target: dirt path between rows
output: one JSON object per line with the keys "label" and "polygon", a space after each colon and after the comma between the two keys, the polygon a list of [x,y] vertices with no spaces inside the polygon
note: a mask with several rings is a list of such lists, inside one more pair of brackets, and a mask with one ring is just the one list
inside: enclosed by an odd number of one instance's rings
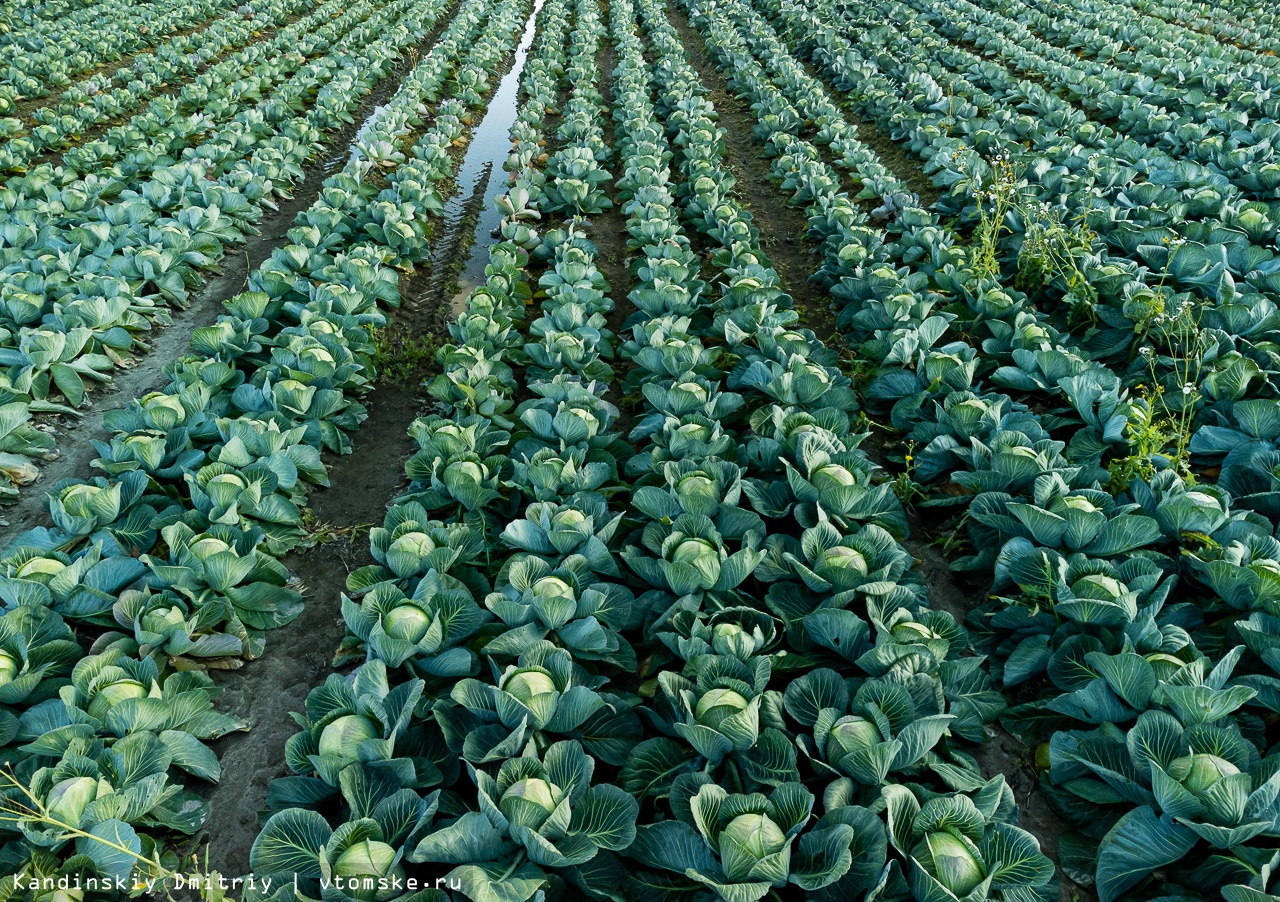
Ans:
{"label": "dirt path between rows", "polygon": [[225,690],[217,706],[251,722],[252,732],[231,734],[211,745],[222,765],[221,783],[204,790],[210,814],[194,847],[202,853],[208,843],[208,867],[230,877],[249,872],[249,851],[260,830],[259,812],[266,808],[266,793],[272,779],[286,775],[284,742],[299,729],[290,714],[303,709],[307,694],[332,672],[332,657],[344,633],[339,609],[348,571],[373,562],[368,547],[368,526],[380,525],[389,502],[405,481],[403,461],[415,450],[406,429],[421,409],[417,391],[378,383],[368,404],[369,417],[353,437],[354,453],[338,458],[326,455],[331,487],[313,492],[309,504],[316,522],[336,534],[335,538],[307,551],[286,556],[284,562],[301,582],[306,602],[302,615],[285,627],[268,634],[264,656],[231,673],[215,673],[215,679]]}
{"label": "dirt path between rows", "polygon": [[[630,236],[627,227],[627,218],[622,212],[615,186],[624,168],[621,154],[618,149],[616,127],[612,112],[615,107],[614,86],[614,71],[617,65],[617,52],[611,37],[607,35],[601,44],[599,63],[601,81],[599,87],[605,103],[602,126],[606,146],[614,153],[606,165],[612,177],[602,188],[614,202],[610,208],[590,218],[586,233],[597,249],[595,264],[607,281],[614,308],[608,315],[606,327],[615,334],[617,348],[630,337],[630,331],[622,327],[634,310],[627,297],[637,281],[631,270],[631,252],[627,245]],[[618,361],[618,377],[611,385],[606,397],[620,409],[615,430],[626,437],[632,428],[635,398],[625,398],[622,394],[623,361]],[[608,23],[612,14],[608,1],[601,2],[601,16]],[[627,495],[615,496],[615,507],[624,506]]]}

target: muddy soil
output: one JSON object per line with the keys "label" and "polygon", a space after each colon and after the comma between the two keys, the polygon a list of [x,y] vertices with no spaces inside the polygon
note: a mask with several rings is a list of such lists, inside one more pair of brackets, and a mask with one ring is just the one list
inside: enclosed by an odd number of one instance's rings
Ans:
{"label": "muddy soil", "polygon": [[203,791],[209,806],[209,817],[194,847],[202,853],[208,843],[208,867],[225,875],[241,875],[249,872],[249,852],[260,828],[259,812],[265,809],[267,789],[273,779],[286,775],[284,744],[298,729],[290,712],[302,711],[307,694],[330,674],[333,654],[343,635],[339,601],[349,571],[372,562],[368,546],[368,527],[381,524],[387,505],[405,481],[403,461],[415,450],[406,430],[422,406],[416,390],[378,383],[368,402],[369,417],[353,437],[353,454],[327,458],[331,487],[314,491],[309,502],[315,521],[336,537],[305,552],[288,555],[284,562],[301,582],[306,604],[301,615],[287,627],[268,633],[265,654],[237,671],[213,674],[224,691],[217,706],[251,722],[252,732],[231,734],[211,745],[222,765],[222,782]]}
{"label": "muddy soil", "polygon": [[[538,34],[537,21],[543,1],[536,0],[511,60],[494,87],[478,123],[474,126],[457,166],[452,196],[446,201],[442,225],[432,251],[432,272],[420,287],[432,305],[439,308],[441,333],[447,321],[461,313],[472,289],[484,283],[490,250],[499,239],[498,227],[503,217],[492,201],[504,191],[511,177],[503,167],[511,148],[510,132],[516,121],[520,102],[520,80]],[[525,366],[513,365],[512,402],[517,406],[531,397]],[[540,272],[540,265],[531,260],[527,270],[535,286]],[[554,132],[554,123],[545,125],[548,132]]]}
{"label": "muddy soil", "polygon": [[[637,282],[631,270],[631,252],[627,245],[629,237],[624,216],[617,199],[616,181],[622,170],[621,157],[617,150],[615,125],[611,112],[614,103],[613,88],[613,73],[617,63],[616,51],[611,40],[606,37],[598,60],[601,80],[600,88],[606,107],[602,115],[602,125],[606,146],[614,149],[614,155],[607,164],[612,177],[603,189],[614,201],[613,206],[591,218],[587,227],[588,236],[597,248],[596,266],[607,281],[614,309],[607,317],[606,327],[615,334],[618,346],[630,336],[623,328],[624,323],[634,310],[626,298]],[[621,397],[621,379],[614,379],[606,398],[620,408],[616,430],[623,435],[629,434],[632,424],[632,409]],[[610,12],[607,2],[602,4],[602,19],[609,22]]]}

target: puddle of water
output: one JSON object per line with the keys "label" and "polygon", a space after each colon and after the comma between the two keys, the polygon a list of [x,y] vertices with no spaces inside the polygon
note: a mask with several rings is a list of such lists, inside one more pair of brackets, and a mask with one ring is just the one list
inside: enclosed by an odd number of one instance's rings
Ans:
{"label": "puddle of water", "polygon": [[450,305],[455,315],[460,312],[470,290],[483,282],[490,248],[496,241],[491,234],[501,223],[501,214],[491,201],[499,186],[508,176],[502,167],[511,148],[509,133],[517,118],[519,84],[536,31],[536,21],[545,0],[535,0],[512,65],[500,82],[480,123],[474,130],[455,180],[454,190],[445,207],[440,237],[432,252],[432,268],[442,281],[449,271],[452,256],[460,244],[461,233],[469,211],[474,211],[474,201],[479,200],[481,209],[477,218],[468,259],[458,275],[460,294],[451,299]]}
{"label": "puddle of water", "polygon": [[352,139],[350,156],[347,161],[348,164],[362,158],[360,146],[369,135],[377,121],[387,108],[387,104],[377,104],[362,123]]}
{"label": "puddle of water", "polygon": [[455,318],[461,315],[466,306],[466,301],[473,289],[479,286],[477,284],[465,285],[459,291],[450,301],[450,307],[451,313]]}

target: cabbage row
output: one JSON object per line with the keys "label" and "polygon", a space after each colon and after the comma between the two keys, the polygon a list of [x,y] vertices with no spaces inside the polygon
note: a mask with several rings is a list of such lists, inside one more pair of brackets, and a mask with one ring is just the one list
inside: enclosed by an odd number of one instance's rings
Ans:
{"label": "cabbage row", "polygon": [[[369,536],[374,563],[350,574],[340,608],[347,632],[332,676],[310,693],[250,861],[280,899],[379,900],[443,901],[518,902],[538,898],[1026,902],[1057,897],[1054,866],[1018,822],[1012,790],[974,757],[995,719],[1036,749],[1044,794],[1069,826],[1056,845],[1061,871],[1106,901],[1280,900],[1280,757],[1272,729],[1280,711],[1280,427],[1276,357],[1280,203],[1268,15],[1240,29],[1159,0],[1135,2],[1193,31],[1099,0],[1027,2],[680,0],[731,90],[745,102],[781,193],[807,214],[818,283],[831,296],[851,366],[802,325],[736,189],[723,127],[662,0],[611,0],[606,28],[598,0],[544,0],[524,72],[498,241],[427,386],[436,411],[413,422],[408,488]],[[52,525],[20,535],[0,556],[0,754],[47,813],[133,850],[134,859],[26,817],[0,855],[13,874],[144,872],[159,847],[146,831],[194,832],[204,812],[183,781],[219,777],[205,740],[247,726],[216,711],[202,670],[262,654],[265,631],[295,618],[302,600],[279,558],[299,543],[307,488],[328,481],[319,451],[348,452],[372,375],[373,331],[399,299],[396,272],[420,264],[461,142],[529,10],[527,0],[466,0],[442,39],[359,134],[350,157],[216,325],[198,331],[165,390],[108,416],[95,480],[61,482],[47,499]],[[2,191],[8,396],[0,412],[0,461],[19,481],[52,442],[28,418],[78,401],[203,267],[250,228],[256,209],[442,10],[401,3],[326,5],[273,41],[314,41],[278,63],[258,43],[132,119]],[[984,593],[964,624],[929,606],[894,485],[921,495],[929,522],[945,526],[958,575]],[[922,161],[945,195],[929,209],[858,135],[871,122]],[[590,236],[616,203],[625,219],[630,289],[618,310]],[[871,416],[904,439],[882,468],[858,447]],[[613,45],[611,142],[598,75],[605,41]],[[53,150],[81,125],[60,117],[37,140]],[[65,302],[90,291],[121,299],[118,313]]]}
{"label": "cabbage row", "polygon": [[[287,107],[297,105],[290,89],[309,58],[325,58],[345,35],[367,20],[377,8],[369,4],[349,10],[326,3],[268,40],[243,48],[183,85],[175,97],[163,97],[94,140],[68,150],[67,136],[78,133],[82,125],[77,117],[48,122],[33,131],[31,135],[13,137],[3,148],[13,168],[21,169],[42,154],[59,149],[68,151],[35,171],[53,175],[55,184],[70,183],[94,195],[114,196],[116,185],[98,186],[99,180],[120,180],[119,190],[140,189],[155,172],[184,158],[190,148],[198,151],[214,130],[244,118],[245,111],[259,109],[273,125],[286,111],[265,104],[276,90]],[[83,203],[65,203],[66,209],[34,209],[37,216],[30,225],[42,225],[58,216],[71,217],[65,228],[92,212]],[[78,115],[92,118],[97,111],[87,108]],[[116,96],[125,99],[138,92],[126,92]]]}
{"label": "cabbage row", "polygon": [[[5,479],[0,480],[0,496],[12,497],[39,474],[28,458],[56,454],[53,436],[30,426],[32,412],[73,413],[84,401],[87,384],[106,382],[132,349],[146,349],[143,337],[169,304],[185,304],[189,290],[230,246],[243,242],[266,207],[303,177],[302,164],[322,151],[325,133],[350,122],[359,102],[392,67],[398,55],[428,34],[439,7],[415,7],[414,0],[380,4],[367,0],[355,4],[331,3],[279,33],[272,42],[243,51],[186,86],[178,98],[78,150],[99,155],[121,153],[121,163],[76,179],[74,171],[41,166],[5,186],[7,221],[3,227],[0,345],[0,450]],[[229,79],[240,67],[256,60],[258,71],[253,78]],[[179,114],[179,103],[207,112],[197,116]],[[143,134],[159,142],[152,151]],[[257,92],[274,87],[265,99]]]}
{"label": "cabbage row", "polygon": [[[971,44],[1013,70],[1055,86],[1064,85],[1056,91],[1143,145],[1210,167],[1213,174],[1221,173],[1251,201],[1273,201],[1280,196],[1280,165],[1276,161],[1276,145],[1280,130],[1275,121],[1280,100],[1270,100],[1271,86],[1280,76],[1280,71],[1263,72],[1252,82],[1237,63],[1227,67],[1235,95],[1220,100],[1212,79],[1197,94],[1185,83],[1198,80],[1190,73],[1178,73],[1184,83],[1163,84],[1104,64],[1083,65],[1071,52],[1041,41],[1004,11],[989,12],[969,3],[961,5],[961,16],[949,16],[928,0],[913,0],[912,5],[946,37]],[[1184,59],[1186,50],[1179,48],[1175,51]],[[1160,58],[1148,49],[1149,57]]]}
{"label": "cabbage row", "polygon": [[[1153,34],[1157,38],[1172,38],[1190,48],[1202,49],[1212,57],[1223,54],[1247,64],[1271,65],[1266,51],[1274,50],[1280,33],[1276,15],[1272,10],[1243,2],[1225,3],[1211,7],[1171,3],[1166,0],[1154,2],[1100,4],[1089,12],[1099,16],[1095,23],[1098,31],[1120,40],[1136,39],[1131,44],[1148,43],[1151,39],[1139,35],[1139,30]],[[1081,37],[1088,35],[1091,40],[1097,37],[1082,28]],[[1183,58],[1179,65],[1194,64],[1194,60]]]}
{"label": "cabbage row", "polygon": [[[303,731],[287,743],[287,762],[299,776],[277,780],[268,803],[280,809],[266,824],[250,856],[254,872],[299,878],[304,895],[342,899],[398,896],[402,890],[371,891],[362,881],[405,879],[403,861],[431,861],[458,866],[448,878],[475,894],[506,892],[527,899],[545,878],[539,865],[567,867],[591,860],[598,848],[617,849],[633,835],[634,803],[614,786],[591,784],[593,761],[578,742],[564,741],[510,763],[487,787],[495,798],[511,785],[548,788],[571,794],[578,812],[563,823],[574,835],[559,851],[549,843],[537,859],[507,855],[508,841],[465,815],[444,830],[433,824],[441,793],[420,791],[458,778],[459,763],[438,725],[429,731],[414,710],[423,703],[424,679],[394,672],[403,665],[439,686],[477,672],[477,656],[463,645],[486,617],[473,597],[488,588],[474,565],[484,553],[482,535],[504,519],[484,512],[500,498],[486,477],[509,463],[503,454],[467,455],[468,448],[495,453],[505,441],[515,382],[502,352],[521,345],[516,327],[531,296],[526,247],[552,255],[544,283],[561,287],[529,330],[530,387],[540,398],[521,406],[521,419],[539,430],[525,441],[545,446],[528,468],[571,477],[576,455],[556,455],[558,431],[594,434],[593,423],[607,430],[614,409],[598,396],[613,375],[599,355],[612,356],[612,336],[599,330],[609,303],[588,242],[572,227],[540,238],[530,226],[542,201],[573,179],[545,180],[535,169],[546,111],[557,108],[568,56],[578,59],[571,73],[579,87],[562,112],[563,153],[579,147],[597,164],[592,148],[605,152],[596,127],[573,131],[578,112],[596,120],[601,100],[587,68],[603,30],[597,14],[579,19],[570,42],[568,0],[550,0],[538,13],[539,40],[524,69],[522,105],[507,166],[517,177],[504,204],[503,241],[492,247],[485,285],[473,292],[451,333],[457,342],[440,352],[444,370],[431,392],[453,397],[458,421],[434,416],[416,422],[412,430],[422,448],[408,466],[415,488],[370,536],[377,564],[351,575],[352,599],[342,601],[355,655],[370,658],[350,680],[334,676],[308,697]],[[507,633],[507,655],[533,668],[506,681],[510,689],[555,675],[566,692],[575,676],[572,654],[546,640],[561,630],[583,648],[614,659],[624,651],[615,633],[620,596],[591,590],[573,610],[541,620],[538,606],[514,594],[505,615],[521,627]],[[456,683],[471,694],[440,715],[453,741],[469,760],[505,760],[542,724],[502,723],[489,696],[497,687],[466,679]],[[537,363],[560,349],[557,326],[587,345],[575,363],[606,382],[570,378],[572,364],[549,363],[546,382]],[[583,685],[553,726],[575,730],[606,703]],[[585,447],[578,468],[591,490],[615,475]],[[636,716],[619,703],[614,716],[630,715],[612,731],[624,740]],[[555,481],[545,487],[544,517],[557,513]],[[582,493],[581,500],[599,502],[596,514],[608,513],[600,495]],[[569,586],[546,568],[544,585]],[[606,432],[582,444],[608,447]],[[599,542],[589,520],[578,514],[592,542]],[[483,380],[476,363],[487,363],[493,380]],[[553,719],[547,699],[543,721]]]}
{"label": "cabbage row", "polygon": [[[959,568],[994,574],[994,599],[970,618],[1005,687],[1035,685],[1037,698],[1008,712],[1005,723],[1029,738],[1048,739],[1046,789],[1079,833],[1059,843],[1064,866],[1077,881],[1096,882],[1103,899],[1134,898],[1133,887],[1167,864],[1166,884],[1147,890],[1167,898],[1214,898],[1225,883],[1266,888],[1274,851],[1277,760],[1265,736],[1275,676],[1259,635],[1272,620],[1262,592],[1242,590],[1270,568],[1250,549],[1274,546],[1275,511],[1254,486],[1269,445],[1255,426],[1276,416],[1276,402],[1215,399],[1211,384],[1187,386],[1196,414],[1191,459],[1223,465],[1194,477],[1178,472],[1156,448],[1150,473],[1121,481],[1103,468],[1129,449],[1127,423],[1148,415],[1112,372],[1092,360],[1059,372],[1052,380],[1030,380],[1018,371],[1066,358],[1049,318],[991,282],[956,276],[967,269],[964,248],[951,248],[949,281],[900,268],[915,291],[892,304],[875,299],[893,292],[886,263],[901,257],[903,241],[886,246],[840,191],[841,175],[821,161],[823,154],[789,132],[807,121],[820,125],[819,139],[849,160],[827,108],[812,102],[801,117],[779,89],[802,98],[816,87],[799,68],[776,60],[786,49],[736,3],[709,3],[694,12],[736,88],[751,100],[783,187],[807,208],[828,261],[819,279],[839,277],[854,304],[845,309],[858,352],[881,367],[864,392],[875,408],[892,400],[891,421],[917,443],[911,460],[916,477],[934,485],[936,503],[965,505],[972,554],[956,562]],[[1018,319],[1022,339],[1033,338],[1041,349],[1006,363],[994,322],[1003,315]],[[1027,408],[1028,392],[1047,391],[1070,406]],[[1015,392],[1014,398],[978,390],[981,376]],[[930,296],[937,287],[961,288],[960,302]],[[1168,334],[1157,341],[1172,357],[1187,352]],[[859,173],[863,197],[880,195],[881,186]],[[735,36],[719,8],[728,6],[744,30]],[[970,342],[991,330],[980,347],[994,359],[979,361]],[[1184,587],[1185,602],[1167,603],[1175,583]],[[927,237],[919,222],[889,226]],[[952,328],[969,342],[938,343]],[[925,389],[902,398],[889,387]],[[1246,898],[1244,887],[1226,890],[1229,898]],[[910,197],[894,205],[910,214]]]}
{"label": "cabbage row", "polygon": [[45,20],[68,14],[76,9],[92,4],[96,0],[33,0],[23,6],[5,10],[3,18],[0,22],[0,44],[7,44],[22,38],[29,28]]}
{"label": "cabbage row", "polygon": [[[613,2],[614,122],[621,175],[616,182],[638,279],[620,346],[604,327],[611,304],[580,218],[538,234],[535,224],[549,212],[582,214],[603,206],[606,149],[588,117],[600,102],[590,79],[600,28],[594,3],[579,2],[565,79],[573,88],[556,131],[558,150],[541,160],[539,126],[555,101],[565,3],[553,0],[542,10],[539,52],[530,60],[509,169],[517,174],[500,205],[503,241],[492,248],[486,283],[471,294],[429,390],[453,412],[416,421],[409,489],[369,538],[376,564],[352,573],[342,611],[350,633],[338,660],[365,662],[313,691],[287,754],[294,775],[272,784],[272,814],[254,848],[254,872],[300,877],[304,894],[357,899],[394,898],[412,878],[474,900],[530,899],[540,891],[620,900],[693,896],[753,900],[786,886],[813,898],[1026,898],[1053,877],[1033,838],[1015,826],[1013,797],[1001,778],[986,780],[958,742],[977,739],[1003,705],[951,617],[931,610],[900,539],[907,527],[901,506],[849,432],[854,395],[827,348],[797,320],[724,169],[723,132],[661,4],[640,7],[652,67],[630,3]],[[608,397],[620,389],[636,401],[627,443]],[[629,368],[619,381],[608,361],[615,348]],[[704,281],[695,241],[709,251],[710,281]],[[541,316],[524,326],[528,301],[541,301]]]}
{"label": "cabbage row", "polygon": [[[5,807],[41,805],[45,815],[6,820],[5,880],[69,874],[125,877],[149,869],[136,858],[155,859],[158,848],[148,831],[196,832],[204,818],[203,803],[182,785],[191,777],[216,781],[220,766],[203,742],[249,725],[213,709],[214,686],[201,667],[262,654],[265,630],[286,623],[300,611],[301,597],[278,557],[297,543],[306,488],[328,482],[319,450],[350,450],[347,435],[365,416],[357,400],[372,376],[373,329],[386,322],[379,308],[398,302],[397,277],[387,265],[407,257],[405,245],[386,241],[386,209],[440,209],[439,185],[453,177],[448,147],[465,135],[471,111],[481,106],[488,73],[510,50],[510,35],[525,13],[518,3],[494,8],[479,2],[464,5],[430,55],[417,65],[366,130],[370,147],[406,140],[447,86],[456,96],[435,107],[432,130],[402,165],[356,154],[291,230],[290,241],[252,276],[250,290],[228,301],[228,314],[193,338],[193,354],[171,364],[167,389],[140,399],[109,419],[115,436],[100,446],[106,477],[58,484],[48,499],[52,524],[20,535],[0,555],[5,612],[0,618],[0,724],[4,758],[17,784],[4,790]],[[441,7],[422,6],[405,12],[406,29],[437,17]],[[125,856],[72,831],[108,838],[133,852]],[[425,256],[424,223],[414,218],[418,241],[412,255]],[[158,859],[164,868],[177,865],[168,852]],[[87,650],[67,624],[93,642]]]}
{"label": "cabbage row", "polygon": [[[4,120],[0,130],[8,140],[0,149],[0,170],[22,172],[40,155],[67,149],[96,126],[132,112],[165,86],[182,81],[260,36],[261,30],[275,27],[317,5],[315,0],[261,0],[243,6],[239,12],[222,18],[197,33],[178,35],[152,52],[135,56],[129,65],[111,73],[101,72],[62,92],[55,105],[42,107],[29,115],[34,126],[14,117]],[[77,165],[81,175],[95,170],[84,167],[88,161],[104,167],[107,158],[100,153],[83,152],[63,161],[64,165]],[[239,59],[237,70],[246,62]],[[308,24],[320,24],[318,18]]]}
{"label": "cabbage row", "polygon": [[[1080,268],[1091,290],[1070,300],[1077,320],[1104,319],[1110,306],[1122,306],[1142,287],[1155,288],[1163,279],[1219,305],[1237,300],[1252,308],[1276,290],[1276,255],[1267,245],[1274,240],[1275,220],[1268,204],[1249,200],[1222,175],[1197,163],[1168,156],[1087,119],[1083,113],[1033,83],[1014,79],[1002,68],[955,47],[904,4],[887,3],[884,10],[919,32],[919,40],[903,51],[901,31],[874,16],[839,18],[835,29],[810,19],[817,31],[799,40],[821,41],[843,73],[837,80],[865,113],[911,145],[945,187],[959,187],[954,203],[970,200],[975,180],[990,188],[995,175],[983,159],[1009,153],[1027,179],[1027,197],[1087,219],[1087,225],[1106,240],[1110,253],[1101,256],[1097,248]],[[1127,317],[1104,320],[1114,330],[1103,330],[1091,342],[1091,352],[1107,363],[1117,362],[1117,348],[1129,352],[1146,325],[1135,306]],[[907,114],[898,95],[882,93],[884,82],[913,85],[912,111]]]}
{"label": "cabbage row", "polygon": [[1145,0],[1132,6],[1144,15],[1180,25],[1195,32],[1216,37],[1221,41],[1262,50],[1274,45],[1280,35],[1280,16],[1271,10],[1259,8],[1248,0],[1232,0],[1210,7],[1206,5],[1198,7],[1169,0]]}
{"label": "cabbage row", "polygon": [[[1160,245],[1168,270],[1152,272],[1094,246],[1081,255],[1073,271],[1046,274],[1033,268],[1024,269],[1021,253],[1004,251],[1004,260],[1017,259],[1016,282],[1034,291],[1038,309],[1064,329],[1062,335],[1078,336],[1082,354],[1069,353],[1071,376],[1110,361],[1130,385],[1154,380],[1164,391],[1164,403],[1179,408],[1178,395],[1188,396],[1198,390],[1216,411],[1223,411],[1247,392],[1271,393],[1266,368],[1269,355],[1265,324],[1274,309],[1265,280],[1245,286],[1236,285],[1225,265],[1200,274],[1213,283],[1214,304],[1198,304],[1193,293],[1207,290],[1205,282],[1182,271],[1178,261],[1185,260],[1193,267],[1207,265],[1209,246],[1178,242],[1178,235]],[[957,168],[957,159],[977,160],[973,145],[1006,150],[1016,146],[1008,136],[986,145],[987,136],[997,137],[998,120],[994,120],[966,139],[938,135],[931,165],[946,166],[945,177],[957,187],[943,203],[973,213],[978,206],[972,199],[976,180],[992,171]],[[1192,322],[1202,333],[1191,348],[1180,348],[1177,354],[1163,354],[1154,369],[1142,347],[1164,331],[1165,353],[1179,322]],[[1038,155],[1023,148],[1005,161],[1030,177],[1026,190],[1037,195],[1055,171]],[[1026,388],[1050,385],[1036,360],[1025,356],[1016,369],[1003,368],[996,378],[1003,386]],[[947,291],[965,274],[947,270],[952,260],[934,245],[926,270]],[[1123,247],[1136,226],[1118,218],[1108,225],[1089,213],[1089,224]],[[854,53],[833,56],[820,52],[842,84],[853,75]],[[868,67],[865,83],[879,93],[884,84],[883,105],[888,111],[891,82]],[[922,115],[914,139],[919,145],[946,113]],[[1099,195],[1080,193],[1064,195],[1068,204],[1082,199],[1099,209]],[[1232,232],[1220,226],[1204,237],[1234,240]],[[1102,157],[1075,158],[1091,169],[1106,164]],[[1072,318],[1072,311],[1082,306],[1097,320]],[[1023,227],[1029,236],[1037,221],[1018,222],[1018,238]],[[1154,245],[1141,245],[1142,253],[1156,254]],[[846,43],[837,40],[829,45],[833,53]],[[900,103],[894,100],[897,118],[904,116]],[[1176,361],[1191,361],[1192,373]],[[925,109],[928,101],[922,96],[915,102]],[[1189,290],[1170,292],[1170,286]]]}
{"label": "cabbage row", "polygon": [[[1228,104],[1266,114],[1269,89],[1274,89],[1277,69],[1275,58],[1248,48],[1222,42],[1169,25],[1148,16],[1134,17],[1131,11],[1108,4],[1073,3],[1067,17],[1039,6],[1019,5],[1008,10],[1012,18],[1019,19],[1043,39],[1077,49],[1100,62],[1119,67],[1165,85],[1176,85],[1181,78],[1189,92],[1181,101],[1192,108],[1203,99],[1195,91],[1216,95]],[[1070,21],[1070,32],[1064,27]]]}
{"label": "cabbage row", "polygon": [[154,46],[173,33],[198,26],[235,7],[234,0],[184,0],[161,8],[119,0],[109,0],[69,11],[61,10],[57,16],[45,18],[18,30],[7,26],[4,43],[0,43],[0,115],[9,114],[21,100],[45,96],[70,84],[72,78],[118,59],[129,53]]}

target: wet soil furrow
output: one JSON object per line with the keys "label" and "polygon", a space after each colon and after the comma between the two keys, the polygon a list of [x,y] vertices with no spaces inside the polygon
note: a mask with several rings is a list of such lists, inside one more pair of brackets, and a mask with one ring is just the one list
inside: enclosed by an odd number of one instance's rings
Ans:
{"label": "wet soil furrow", "polygon": [[[617,151],[615,126],[611,114],[603,113],[602,126],[606,145],[615,151],[608,164],[612,177],[602,188],[615,201],[610,208],[590,218],[588,236],[597,249],[595,264],[607,282],[614,309],[607,315],[606,328],[615,334],[617,346],[628,338],[623,326],[633,310],[627,299],[637,281],[630,268],[630,251],[627,245],[629,237],[625,216],[617,199],[616,182],[621,173],[621,161]],[[606,396],[620,411],[616,429],[623,435],[629,434],[632,424],[632,409],[621,397],[622,379],[629,364],[622,359],[615,363],[615,377]],[[611,41],[605,39],[600,59],[601,77],[601,92],[610,111],[613,107],[613,71],[616,65],[616,52]],[[602,3],[602,15],[607,22],[609,16],[608,5]]]}

